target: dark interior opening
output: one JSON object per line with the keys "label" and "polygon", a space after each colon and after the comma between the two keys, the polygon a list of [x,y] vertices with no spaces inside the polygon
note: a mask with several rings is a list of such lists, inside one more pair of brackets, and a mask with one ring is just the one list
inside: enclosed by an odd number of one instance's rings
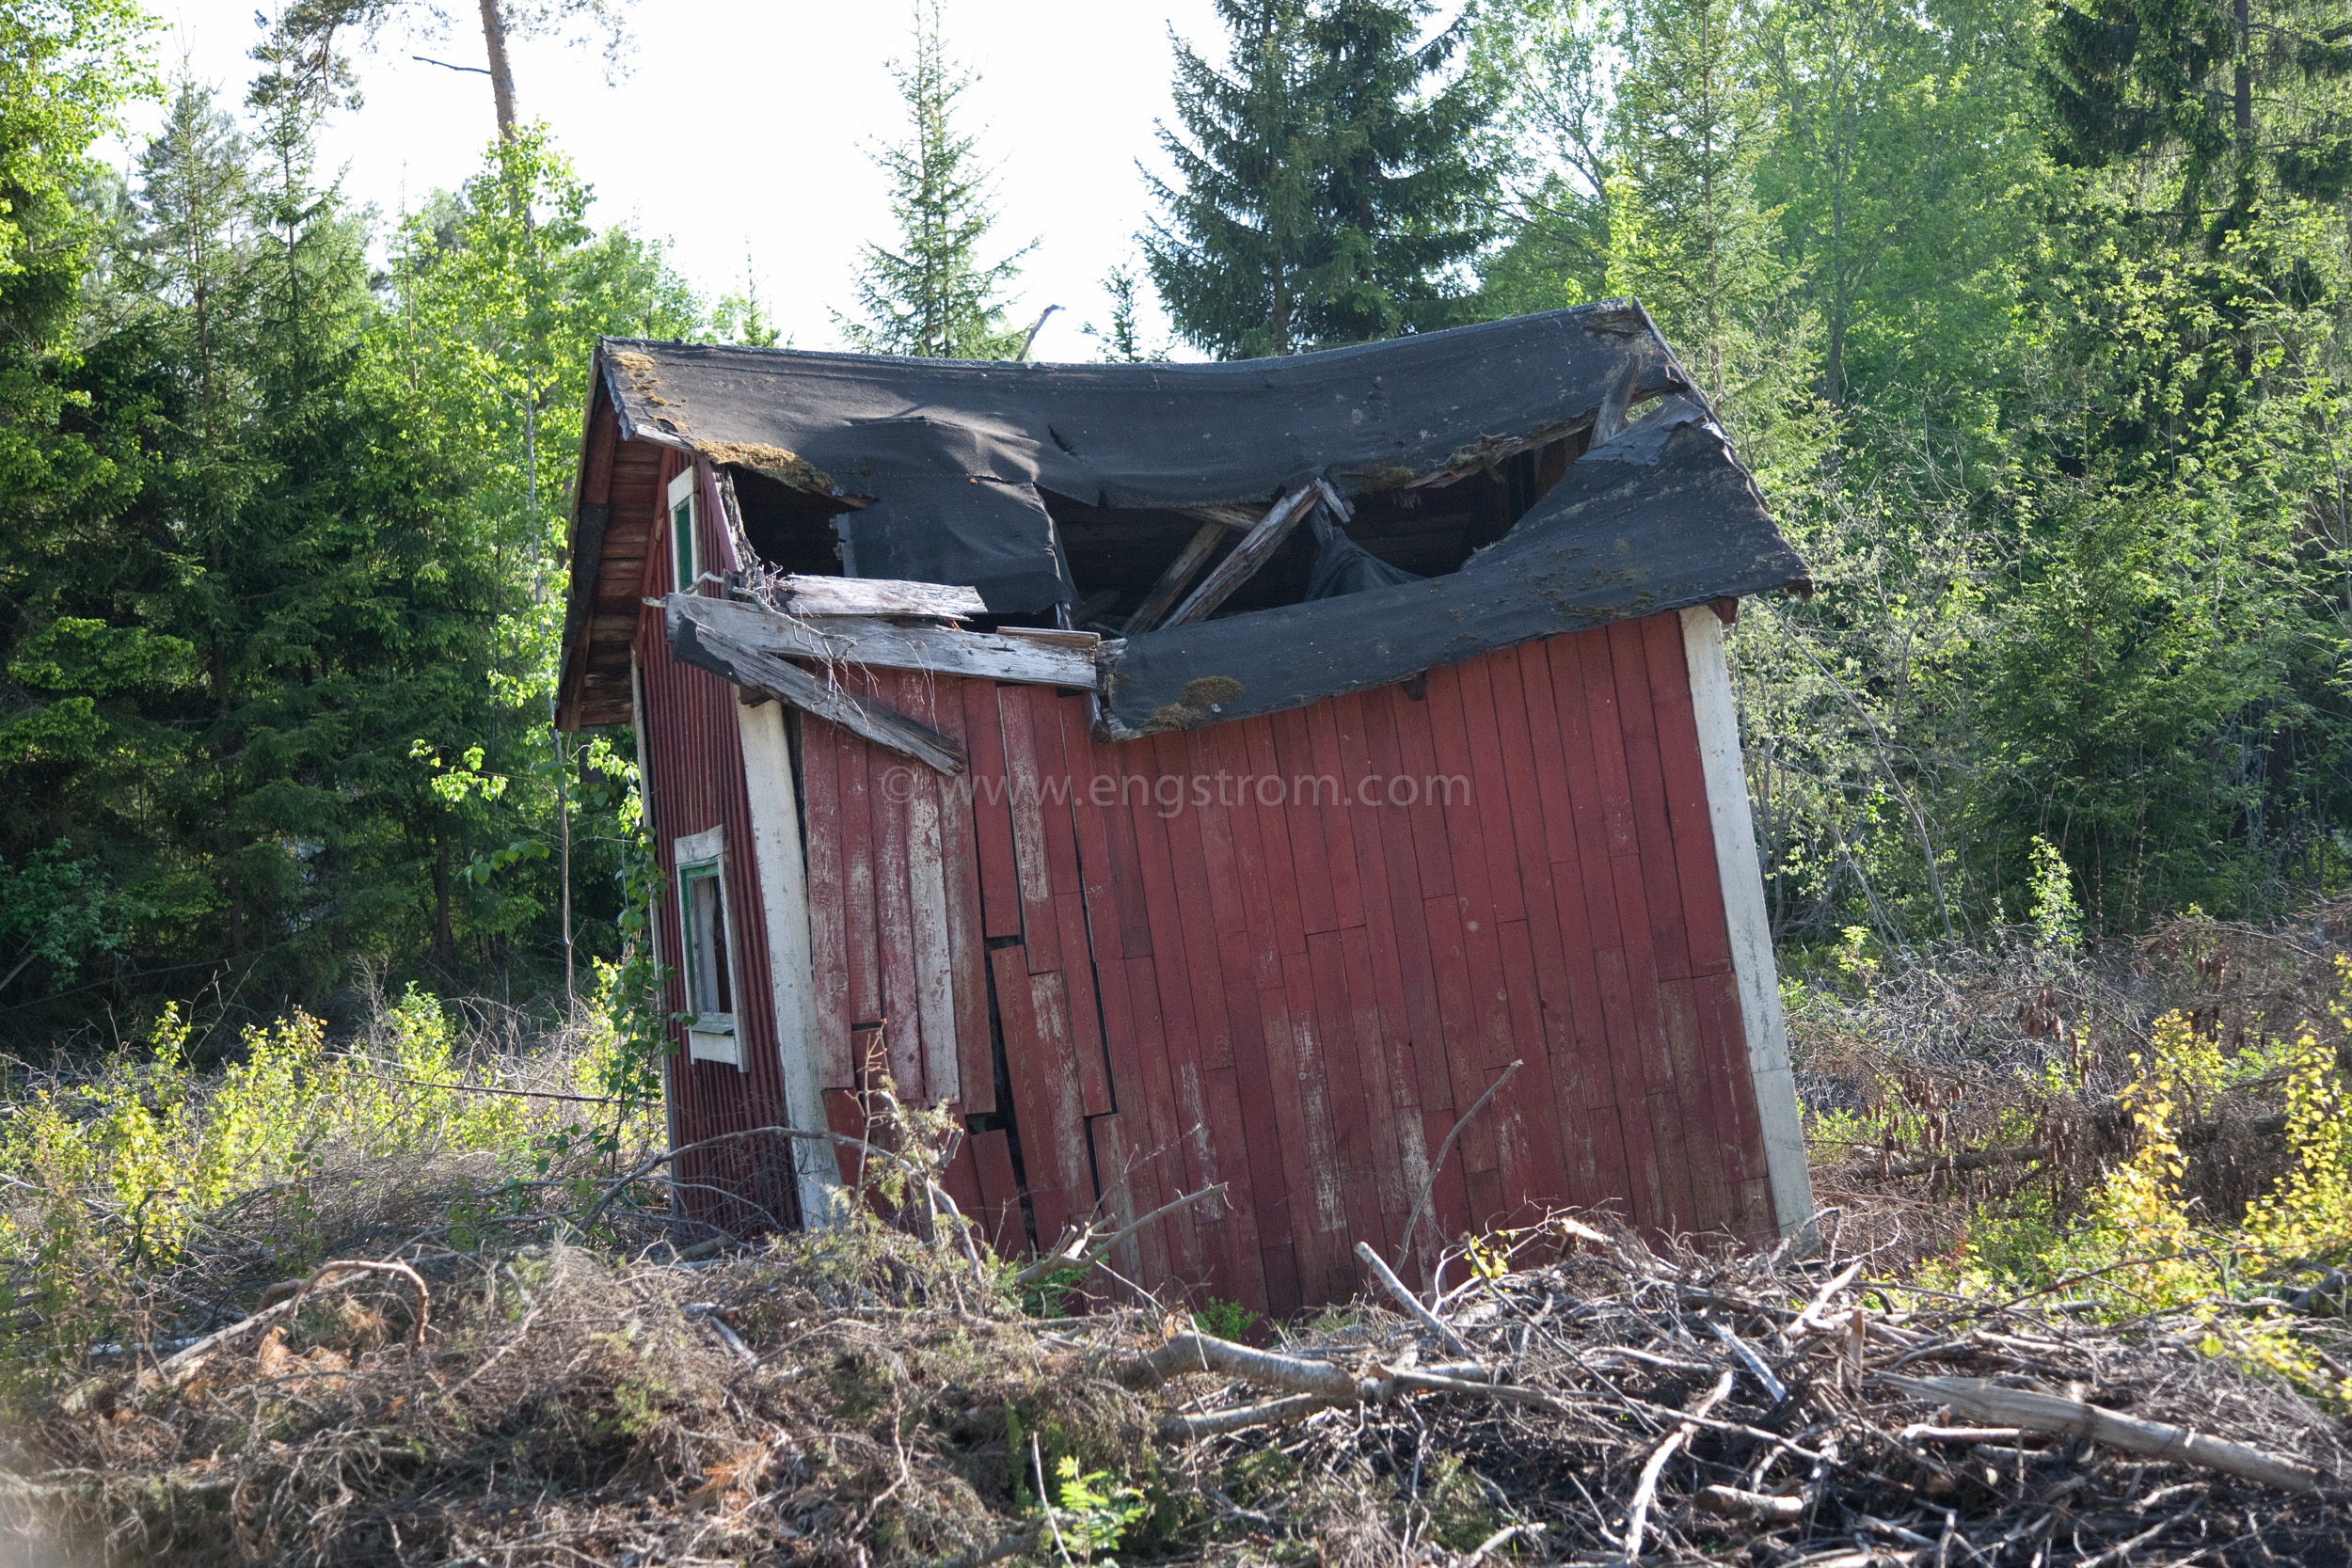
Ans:
{"label": "dark interior opening", "polygon": [[[1378,491],[1353,499],[1347,535],[1379,560],[1422,578],[1443,576],[1458,569],[1474,550],[1497,542],[1555,483],[1586,443],[1581,432],[1442,484]],[[1081,624],[1115,636],[1202,526],[1201,518],[1175,511],[1104,508],[1049,492],[1044,499],[1057,528],[1081,603]],[[1319,555],[1314,531],[1302,523],[1266,562],[1212,614],[1211,619],[1300,603]],[[1196,585],[1244,534],[1231,528],[1193,580]]]}
{"label": "dark interior opening", "polygon": [[[1587,433],[1581,431],[1442,483],[1374,492],[1354,499],[1346,534],[1376,558],[1426,578],[1454,572],[1476,551],[1501,539],[1546,494],[1587,446]],[[1043,497],[1058,533],[1079,600],[1076,625],[1112,636],[1123,633],[1127,620],[1203,526],[1202,518],[1176,510],[1103,507],[1047,491]],[[752,470],[732,468],[746,533],[758,555],[780,572],[840,576],[842,568],[835,520],[845,510],[836,499],[810,494]],[[1302,523],[1263,565],[1212,613],[1213,619],[1302,602],[1319,554],[1314,531]],[[1244,529],[1229,528],[1190,583],[1197,585],[1244,535]],[[1000,625],[1055,626],[1057,618],[1051,613],[982,618],[981,629]]]}
{"label": "dark interior opening", "polygon": [[741,467],[730,468],[746,534],[755,554],[778,571],[799,575],[842,576],[839,537],[833,521],[846,510],[834,498],[814,495]]}

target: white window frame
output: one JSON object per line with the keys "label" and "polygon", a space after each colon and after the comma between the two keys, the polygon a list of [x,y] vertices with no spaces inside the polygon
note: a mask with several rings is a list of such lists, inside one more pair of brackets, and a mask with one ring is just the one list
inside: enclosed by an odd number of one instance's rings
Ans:
{"label": "white window frame", "polygon": [[698,464],[691,464],[671,480],[668,491],[671,562],[675,578],[673,591],[684,594],[696,594],[702,571],[698,526]]}
{"label": "white window frame", "polygon": [[674,840],[674,890],[680,920],[679,967],[689,1019],[686,1027],[688,1060],[725,1063],[748,1072],[736,1013],[698,1010],[694,969],[699,950],[692,928],[693,910],[689,882],[707,876],[716,879],[722,927],[719,960],[724,964],[728,994],[739,1009],[741,1005],[740,979],[736,960],[737,928],[728,885],[727,859],[723,828],[716,827]]}

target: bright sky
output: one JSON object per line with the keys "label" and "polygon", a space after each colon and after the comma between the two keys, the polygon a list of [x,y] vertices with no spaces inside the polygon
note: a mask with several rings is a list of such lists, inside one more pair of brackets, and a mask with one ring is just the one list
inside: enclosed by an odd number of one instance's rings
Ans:
{"label": "bright sky", "polygon": [[[632,220],[641,232],[673,241],[673,262],[707,298],[743,286],[746,253],[771,317],[800,348],[839,347],[827,307],[847,310],[858,244],[890,237],[884,185],[865,150],[906,133],[886,62],[908,50],[911,6],[865,0],[655,0],[629,8],[636,44],[628,76],[609,86],[599,50],[540,40],[513,46],[520,114],[547,119],[597,195],[596,221]],[[1152,207],[1136,162],[1162,166],[1152,122],[1171,118],[1169,27],[1221,62],[1224,43],[1210,0],[946,0],[949,46],[981,78],[963,99],[963,122],[999,170],[1001,245],[1041,240],[1025,265],[1016,314],[1030,320],[1048,304],[1063,305],[1038,340],[1039,358],[1076,360],[1093,356],[1081,324],[1108,325],[1102,277],[1135,250]],[[364,106],[337,116],[326,135],[326,166],[343,166],[346,193],[390,216],[435,188],[453,188],[476,167],[496,126],[487,77],[413,61],[412,54],[478,67],[485,57],[473,5],[450,0],[453,25],[439,38],[390,28],[358,58]],[[151,0],[172,29],[161,42],[167,74],[182,60],[237,106],[253,70],[244,54],[257,39],[254,0]],[[144,103],[134,108],[133,135],[151,131],[161,111]]]}

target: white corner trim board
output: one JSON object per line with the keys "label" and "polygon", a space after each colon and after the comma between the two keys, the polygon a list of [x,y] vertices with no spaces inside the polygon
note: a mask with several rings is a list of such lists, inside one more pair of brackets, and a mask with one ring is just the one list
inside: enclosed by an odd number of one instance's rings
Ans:
{"label": "white corner trim board", "polygon": [[[818,1020],[814,989],[805,869],[793,774],[782,705],[771,701],[751,706],[736,704],[763,912],[787,1126],[803,1132],[826,1132],[818,1058]],[[794,1138],[792,1155],[804,1227],[830,1224],[842,1200],[838,1163],[830,1142]]]}
{"label": "white corner trim board", "polygon": [[1722,622],[1712,609],[1702,605],[1680,611],[1691,690],[1746,1044],[1776,1222],[1784,1237],[1810,1223],[1814,1207],[1780,996],[1736,711],[1724,646]]}

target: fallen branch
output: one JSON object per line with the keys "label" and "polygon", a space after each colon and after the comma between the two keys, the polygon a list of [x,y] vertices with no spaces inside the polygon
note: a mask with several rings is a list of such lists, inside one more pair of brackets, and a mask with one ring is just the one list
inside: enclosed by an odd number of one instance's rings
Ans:
{"label": "fallen branch", "polygon": [[1729,1517],[1759,1517],[1778,1521],[1793,1521],[1802,1517],[1805,1509],[1805,1499],[1801,1496],[1787,1497],[1760,1494],[1722,1484],[1710,1484],[1702,1488],[1693,1500],[1696,1506],[1708,1512]]}
{"label": "fallen branch", "polygon": [[2312,1467],[2247,1446],[2209,1436],[2187,1428],[2133,1418],[2077,1401],[1963,1378],[1914,1378],[1882,1372],[1877,1379],[1926,1401],[1947,1404],[1977,1419],[2030,1430],[2087,1437],[2146,1457],[2188,1463],[2289,1491],[2307,1493],[2318,1490],[2322,1479]]}
{"label": "fallen branch", "polygon": [[1468,1345],[1403,1283],[1368,1243],[1359,1242],[1355,1249],[1359,1259],[1365,1262],[1379,1282],[1417,1321],[1445,1342],[1455,1354],[1470,1354]]}
{"label": "fallen branch", "polygon": [[[1639,1560],[1649,1511],[1662,1468],[1671,1457],[1698,1429],[1697,1420],[1686,1420],[1655,1449],[1645,1465],[1627,1513],[1624,1560],[1630,1564]],[[1703,1418],[1731,1392],[1735,1375],[1726,1370],[1713,1387],[1690,1412],[1693,1418]]]}
{"label": "fallen branch", "polygon": [[282,1291],[291,1292],[241,1320],[193,1342],[157,1365],[156,1375],[170,1385],[184,1382],[211,1354],[239,1341],[281,1320],[293,1316],[312,1291],[329,1282],[343,1283],[338,1276],[388,1273],[409,1280],[418,1293],[418,1315],[415,1329],[416,1341],[421,1345],[429,1308],[429,1293],[421,1277],[408,1263],[341,1259],[327,1262],[304,1280],[280,1282],[264,1294],[265,1301]]}
{"label": "fallen branch", "polygon": [[1076,1266],[1090,1272],[1128,1239],[1161,1218],[1227,1191],[1227,1183],[1219,1182],[1172,1200],[1134,1221],[1097,1243],[1091,1243],[1092,1226],[1084,1227],[1067,1243],[1040,1257],[1014,1275],[1012,1284],[1025,1287],[1041,1282],[1061,1268]]}
{"label": "fallen branch", "polygon": [[[1441,1143],[1437,1155],[1430,1163],[1427,1177],[1401,1234],[1406,1254],[1410,1252],[1415,1227],[1428,1208],[1435,1185],[1454,1143],[1463,1130],[1517,1072],[1523,1064],[1522,1059],[1514,1059],[1488,1087],[1454,1123]],[[1438,1238],[1441,1249],[1445,1243],[1441,1231]]]}

